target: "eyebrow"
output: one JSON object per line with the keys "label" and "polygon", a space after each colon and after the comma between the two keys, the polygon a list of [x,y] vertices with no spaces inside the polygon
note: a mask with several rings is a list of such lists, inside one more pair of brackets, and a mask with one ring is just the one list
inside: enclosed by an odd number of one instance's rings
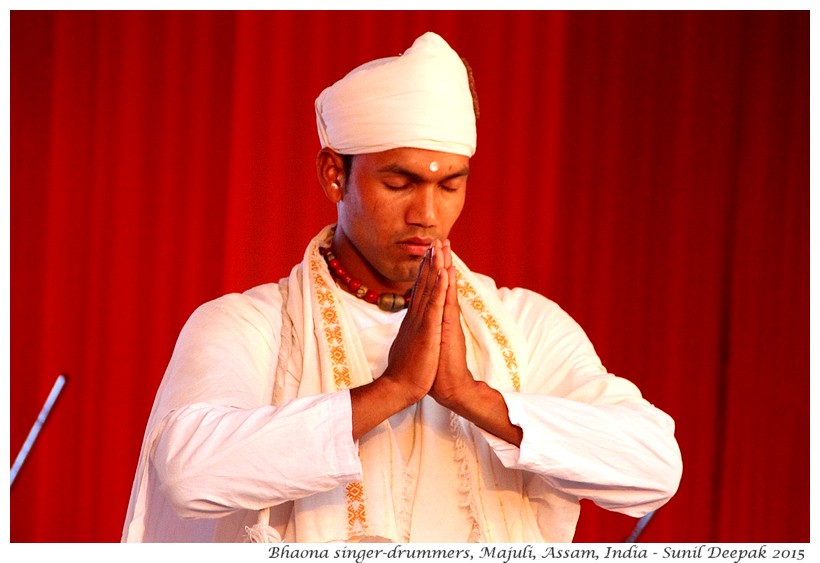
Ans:
{"label": "eyebrow", "polygon": [[[420,183],[426,180],[424,177],[397,164],[390,164],[378,169],[377,172],[382,173],[391,173],[403,176],[416,183]],[[454,178],[468,176],[470,171],[468,166],[465,167],[441,179],[440,182],[444,182]]]}

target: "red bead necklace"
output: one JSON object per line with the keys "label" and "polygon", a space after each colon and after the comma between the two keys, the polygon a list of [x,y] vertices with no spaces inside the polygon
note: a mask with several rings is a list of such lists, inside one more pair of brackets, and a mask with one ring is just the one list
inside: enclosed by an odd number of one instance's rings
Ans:
{"label": "red bead necklace", "polygon": [[341,284],[348,292],[369,303],[376,304],[380,309],[391,312],[397,312],[408,306],[412,295],[412,289],[410,289],[403,295],[388,292],[380,293],[363,285],[361,281],[353,278],[343,269],[338,260],[329,248],[320,247],[319,251],[327,263],[331,273]]}

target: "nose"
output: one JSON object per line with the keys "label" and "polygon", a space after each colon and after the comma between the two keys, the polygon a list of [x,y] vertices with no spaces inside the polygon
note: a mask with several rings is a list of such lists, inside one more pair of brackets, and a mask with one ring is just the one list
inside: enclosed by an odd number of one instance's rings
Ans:
{"label": "nose", "polygon": [[408,224],[429,228],[436,226],[438,214],[437,209],[436,192],[433,186],[421,185],[414,188],[406,213],[407,213],[406,220]]}

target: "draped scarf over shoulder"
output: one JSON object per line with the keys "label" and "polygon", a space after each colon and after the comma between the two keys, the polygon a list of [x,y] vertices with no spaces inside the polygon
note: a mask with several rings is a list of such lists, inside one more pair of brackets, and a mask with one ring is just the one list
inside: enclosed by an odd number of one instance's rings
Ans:
{"label": "draped scarf over shoulder", "polygon": [[[451,437],[444,451],[422,450],[411,464],[402,463],[389,421],[384,421],[358,442],[363,480],[295,501],[292,519],[295,533],[292,541],[311,542],[370,540],[409,541],[413,504],[429,500],[418,497],[418,476],[441,470],[442,464],[448,464],[459,473],[461,503],[472,521],[471,540],[513,542],[540,536],[522,493],[521,473],[505,469],[475,426],[451,412],[443,430],[441,421],[426,420],[423,411],[417,421],[417,432],[447,432]],[[373,380],[363,348],[341,290],[331,276],[318,249],[330,245],[334,227],[330,225],[309,243],[302,261],[281,284],[286,303],[274,402],[279,403],[294,397],[285,396],[282,382],[289,365],[301,376],[296,397],[330,393],[363,385]],[[474,376],[499,390],[522,390],[525,370],[522,335],[497,298],[455,255],[458,283],[458,295],[468,347],[468,364]],[[251,540],[269,541],[277,537],[260,514],[260,524],[249,530]]]}

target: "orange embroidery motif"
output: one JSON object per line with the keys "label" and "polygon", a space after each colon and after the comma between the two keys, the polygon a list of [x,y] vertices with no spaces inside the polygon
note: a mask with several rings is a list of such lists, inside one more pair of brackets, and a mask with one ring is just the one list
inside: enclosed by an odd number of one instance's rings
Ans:
{"label": "orange embroidery motif", "polygon": [[317,300],[320,305],[325,305],[329,303],[332,303],[333,299],[332,293],[328,290],[318,290],[317,293]]}
{"label": "orange embroidery motif", "polygon": [[457,271],[458,276],[457,285],[457,290],[461,296],[467,299],[474,297],[476,293],[473,287],[468,283],[463,281],[463,279]]}
{"label": "orange embroidery motif", "polygon": [[333,327],[325,327],[324,329],[326,338],[329,343],[334,343],[341,344],[343,340],[342,335],[341,327],[337,326]]}
{"label": "orange embroidery motif", "polygon": [[[316,289],[316,298],[319,309],[319,316],[322,322],[323,331],[329,352],[335,386],[339,389],[349,388],[352,382],[350,369],[344,345],[344,337],[337,310],[335,296],[319,272],[320,267],[316,257],[316,253],[312,253],[310,264],[314,285]],[[366,510],[364,500],[364,488],[362,482],[354,482],[346,485],[347,510],[349,530],[352,535],[363,535],[366,530]]]}
{"label": "orange embroidery motif", "polygon": [[338,314],[335,309],[330,307],[326,307],[321,310],[321,313],[326,325],[336,325],[338,322]]}
{"label": "orange embroidery motif", "polygon": [[484,322],[500,350],[510,376],[514,391],[520,391],[520,385],[519,366],[514,352],[510,345],[509,340],[502,330],[496,319],[491,314],[487,312],[487,306],[470,283],[463,278],[459,272],[457,272],[457,287],[459,295],[468,303],[473,310]]}
{"label": "orange embroidery motif", "polygon": [[366,527],[366,514],[364,500],[364,491],[362,483],[358,482],[350,483],[346,486],[346,493],[348,501],[348,522],[350,530],[359,534],[363,533]]}
{"label": "orange embroidery motif", "polygon": [[349,369],[345,366],[333,366],[334,382],[337,388],[347,388],[351,385],[351,381]]}
{"label": "orange embroidery motif", "polygon": [[340,346],[333,346],[330,351],[331,358],[335,364],[342,364],[346,363],[346,354],[343,346],[339,345]]}
{"label": "orange embroidery motif", "polygon": [[485,314],[487,315],[482,315],[482,317],[490,331],[494,333],[500,330],[500,327],[494,317],[490,314]]}

